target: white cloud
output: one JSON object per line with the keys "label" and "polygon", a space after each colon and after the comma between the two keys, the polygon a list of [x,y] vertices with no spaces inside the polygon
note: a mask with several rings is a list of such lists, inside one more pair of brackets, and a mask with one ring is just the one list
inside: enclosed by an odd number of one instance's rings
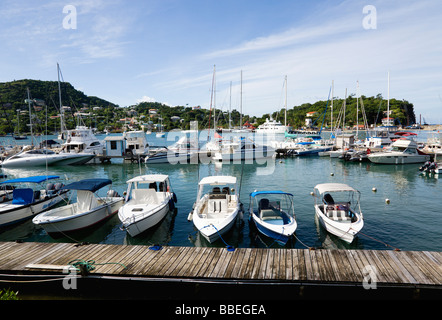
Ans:
{"label": "white cloud", "polygon": [[137,104],[143,102],[156,102],[156,100],[154,98],[146,96],[145,94],[141,99],[138,99],[136,100]]}

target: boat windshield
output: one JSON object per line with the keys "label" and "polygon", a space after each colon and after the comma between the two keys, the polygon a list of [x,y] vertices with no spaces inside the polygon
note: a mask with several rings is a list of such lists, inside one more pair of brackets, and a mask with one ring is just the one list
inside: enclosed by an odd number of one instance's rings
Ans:
{"label": "boat windshield", "polygon": [[290,216],[294,217],[294,208],[293,195],[286,193],[280,192],[282,193],[271,193],[259,192],[255,192],[250,195],[253,200],[250,205],[254,212],[257,213],[262,210],[271,210],[275,211],[284,212]]}

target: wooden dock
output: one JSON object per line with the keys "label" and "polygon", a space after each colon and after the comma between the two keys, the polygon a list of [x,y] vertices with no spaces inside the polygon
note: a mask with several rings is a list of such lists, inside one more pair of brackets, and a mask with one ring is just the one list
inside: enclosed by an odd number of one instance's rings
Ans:
{"label": "wooden dock", "polygon": [[[442,252],[416,251],[275,249],[240,248],[230,251],[225,248],[191,247],[153,247],[138,245],[73,244],[69,243],[0,242],[0,288],[16,288],[25,295],[34,296],[97,298],[202,299],[240,299],[251,298],[263,300],[272,299],[322,298],[331,299],[366,297],[375,298],[442,298]],[[82,275],[64,268],[74,261],[89,261],[90,270]],[[77,281],[75,290],[63,287],[68,275],[73,275]]]}

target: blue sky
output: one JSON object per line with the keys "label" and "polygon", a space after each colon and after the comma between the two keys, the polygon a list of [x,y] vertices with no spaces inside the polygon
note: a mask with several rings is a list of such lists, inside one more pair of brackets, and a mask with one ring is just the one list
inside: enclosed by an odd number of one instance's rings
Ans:
{"label": "blue sky", "polygon": [[[210,107],[213,65],[216,65],[216,107],[227,110],[229,106],[229,88],[232,81],[232,106],[238,110],[240,75],[243,70],[243,112],[258,116],[281,109],[284,105],[284,76],[288,77],[288,106],[327,99],[332,79],[336,97],[344,97],[346,87],[349,93],[356,93],[356,82],[359,81],[360,93],[369,96],[380,93],[387,98],[387,75],[390,71],[390,97],[414,102],[416,116],[422,115],[430,123],[442,123],[442,29],[440,25],[442,2],[434,0],[410,1],[369,1],[219,0],[150,0],[144,1],[104,0],[45,1],[27,0],[2,0],[0,4],[0,82],[27,78],[45,80],[57,80],[56,63],[60,64],[64,79],[88,95],[95,95],[125,107],[141,101],[156,101],[169,104]],[[376,29],[363,28],[364,15],[363,7],[371,4],[376,10]],[[76,8],[76,29],[65,29],[62,22],[69,15],[62,10],[67,4]]]}

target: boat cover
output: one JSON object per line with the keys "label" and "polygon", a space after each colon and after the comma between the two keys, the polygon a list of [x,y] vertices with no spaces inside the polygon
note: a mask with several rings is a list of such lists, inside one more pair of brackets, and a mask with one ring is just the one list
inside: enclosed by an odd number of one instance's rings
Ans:
{"label": "boat cover", "polygon": [[59,178],[59,176],[51,175],[45,175],[43,176],[34,176],[23,178],[12,179],[1,182],[0,183],[0,184],[11,183],[30,183],[28,182],[36,183],[40,183],[51,179],[55,179]]}
{"label": "boat cover", "polygon": [[292,194],[285,192],[277,190],[273,190],[269,191],[256,191],[251,193],[250,196],[253,197],[258,196],[256,195],[267,194],[286,194],[292,196],[293,196]]}
{"label": "boat cover", "polygon": [[109,179],[85,179],[79,181],[68,184],[61,188],[63,191],[63,189],[68,190],[82,190],[94,192],[102,188],[107,185],[111,184],[113,182]]}

